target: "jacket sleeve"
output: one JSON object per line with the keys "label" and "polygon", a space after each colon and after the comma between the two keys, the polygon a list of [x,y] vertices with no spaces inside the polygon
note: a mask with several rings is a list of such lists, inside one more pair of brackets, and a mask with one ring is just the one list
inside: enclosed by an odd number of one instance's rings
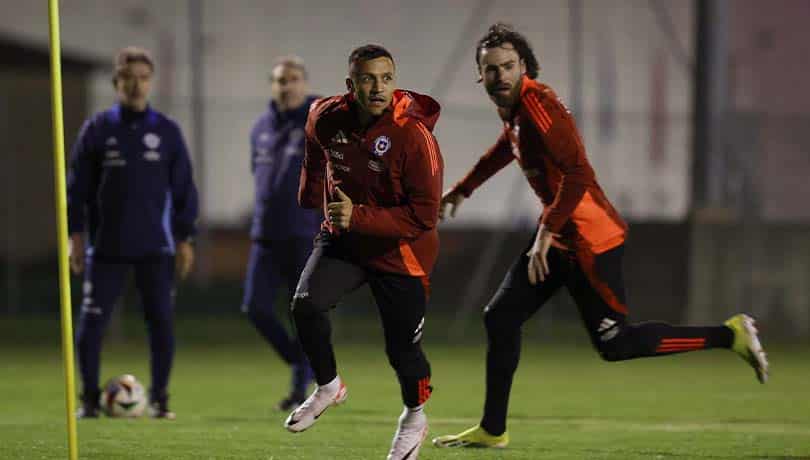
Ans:
{"label": "jacket sleeve", "polygon": [[514,160],[511,150],[511,146],[506,133],[507,132],[503,132],[496,142],[478,161],[462,180],[453,187],[452,192],[460,192],[463,196],[468,197],[472,194],[472,192],[496,173]]}
{"label": "jacket sleeve", "polygon": [[96,194],[98,169],[97,158],[98,153],[94,149],[95,126],[93,120],[87,120],[82,127],[72,149],[69,169],[67,179],[67,194],[68,230],[70,234],[84,231],[87,217],[87,207]]}
{"label": "jacket sleeve", "polygon": [[562,175],[561,182],[554,200],[544,211],[540,222],[555,233],[561,230],[583,197],[589,184],[594,180],[593,171],[586,159],[584,146],[580,138],[573,118],[568,110],[555,95],[538,95],[533,92],[527,94],[523,102],[532,121],[536,126],[546,145],[552,161],[559,169]]}
{"label": "jacket sleeve", "polygon": [[317,137],[316,130],[317,115],[313,105],[313,108],[309,113],[305,128],[305,153],[300,177],[298,195],[298,202],[301,207],[309,209],[321,208],[323,206],[324,194],[324,181],[326,170],[326,158],[324,150]]}
{"label": "jacket sleeve", "polygon": [[554,200],[543,212],[540,222],[553,232],[560,232],[584,196],[589,184],[593,182],[593,172],[585,156],[585,149],[580,138],[573,118],[568,110],[553,93],[542,95],[533,92],[526,95],[523,101],[527,112],[547,147],[552,161],[562,173],[562,178]]}
{"label": "jacket sleeve", "polygon": [[193,178],[193,172],[189,153],[184,138],[178,126],[176,129],[177,145],[170,172],[172,204],[172,227],[175,240],[182,241],[196,234],[197,230],[196,226],[198,215],[198,194]]}
{"label": "jacket sleeve", "polygon": [[405,197],[404,205],[389,208],[361,205],[354,206],[350,224],[350,231],[380,237],[415,239],[421,234],[434,228],[437,223],[442,186],[443,162],[435,137],[419,122],[414,130],[404,161],[401,180]]}

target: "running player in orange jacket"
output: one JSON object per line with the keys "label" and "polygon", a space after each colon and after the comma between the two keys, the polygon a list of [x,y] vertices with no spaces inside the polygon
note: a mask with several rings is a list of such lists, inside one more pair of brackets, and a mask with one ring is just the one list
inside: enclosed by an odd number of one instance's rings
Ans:
{"label": "running player in orange jacket", "polygon": [[504,130],[494,146],[482,156],[469,173],[442,197],[441,217],[449,205],[451,217],[465,198],[500,169],[515,159],[543,206],[537,232],[528,246],[511,267],[497,292],[483,311],[488,340],[485,407],[481,423],[459,434],[437,437],[433,442],[438,447],[504,447],[509,442],[506,426],[508,399],[520,352],[521,327],[560,287],[566,287],[576,304],[593,345],[606,361],[616,361],[714,348],[731,348],[752,365],[761,383],[767,379],[768,364],[752,319],[746,315],[736,315],[722,325],[708,327],[674,326],[662,322],[628,323],[622,272],[622,259],[627,226],[608,200],[597,181],[572,116],[551,88],[536,81],[539,67],[528,40],[509,26],[495,23],[477,44],[476,62],[482,81],[504,124]]}
{"label": "running player in orange jacket", "polygon": [[395,62],[388,51],[378,45],[367,45],[353,50],[349,59],[348,93],[316,101],[310,111],[306,127],[306,149],[299,190],[299,203],[306,208],[323,208],[326,219],[298,284],[292,306],[299,339],[314,371],[318,387],[306,401],[289,415],[284,426],[292,432],[304,431],[312,425],[327,408],[346,399],[346,388],[338,373],[331,342],[328,312],[345,295],[368,283],[380,311],[389,361],[398,376],[404,408],[388,456],[389,460],[416,459],[428,427],[423,407],[431,393],[429,364],[420,346],[429,287],[428,278],[438,254],[437,222],[442,188],[443,163],[437,143],[431,132],[439,116],[440,106],[431,97],[396,88]]}

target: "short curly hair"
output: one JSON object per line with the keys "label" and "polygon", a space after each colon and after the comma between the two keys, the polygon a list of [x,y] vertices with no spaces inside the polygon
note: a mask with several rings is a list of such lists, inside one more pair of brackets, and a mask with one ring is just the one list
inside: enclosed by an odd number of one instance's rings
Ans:
{"label": "short curly hair", "polygon": [[506,43],[510,43],[514,48],[520,57],[525,63],[527,71],[527,75],[532,79],[537,78],[540,68],[537,59],[531,46],[525,36],[516,31],[511,25],[499,22],[490,26],[486,34],[478,41],[475,52],[476,71],[480,71],[480,57],[483,50],[489,48],[501,47]]}

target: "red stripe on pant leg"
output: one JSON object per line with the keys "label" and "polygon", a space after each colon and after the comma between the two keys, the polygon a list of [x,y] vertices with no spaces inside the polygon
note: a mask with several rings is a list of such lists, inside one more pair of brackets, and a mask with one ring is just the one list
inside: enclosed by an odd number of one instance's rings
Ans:
{"label": "red stripe on pant leg", "polygon": [[668,353],[683,352],[701,350],[705,348],[703,347],[680,347],[678,348],[660,348],[656,349],[656,353]]}
{"label": "red stripe on pant leg", "polygon": [[430,397],[431,393],[430,381],[430,377],[424,377],[418,381],[419,391],[419,395],[418,402],[420,405],[425,403]]}
{"label": "red stripe on pant leg", "polygon": [[659,345],[655,351],[659,353],[665,352],[669,352],[688,351],[701,349],[705,348],[705,342],[698,342],[693,344],[669,345]]}
{"label": "red stripe on pant leg", "polygon": [[706,343],[699,342],[698,343],[688,344],[679,344],[659,345],[658,347],[659,349],[664,348],[703,348],[705,344]]}
{"label": "red stripe on pant leg", "polygon": [[706,338],[702,337],[700,338],[667,338],[661,339],[660,344],[670,344],[677,345],[682,344],[705,343]]}

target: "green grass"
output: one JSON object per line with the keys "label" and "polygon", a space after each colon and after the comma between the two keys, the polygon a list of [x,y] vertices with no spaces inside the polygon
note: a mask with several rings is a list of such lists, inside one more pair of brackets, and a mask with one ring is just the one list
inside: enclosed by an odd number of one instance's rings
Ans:
{"label": "green grass", "polygon": [[[513,443],[505,450],[440,450],[425,444],[421,459],[810,459],[810,370],[807,345],[784,346],[769,350],[773,366],[772,382],[758,385],[750,368],[735,356],[723,350],[621,363],[602,363],[581,334],[573,340],[526,341],[513,392],[508,429]],[[229,335],[208,334],[186,323],[180,336],[172,385],[172,407],[178,414],[177,421],[99,419],[78,421],[80,458],[92,459],[384,459],[401,406],[393,372],[388,368],[378,328],[370,326],[361,340],[339,339],[337,346],[339,367],[350,392],[346,405],[330,409],[310,431],[294,435],[281,428],[285,415],[271,409],[287,388],[288,371],[245,323],[228,324]],[[61,354],[54,339],[41,343],[22,340],[0,346],[0,459],[38,459],[67,458]],[[484,345],[477,340],[456,346],[434,338],[425,347],[433,366],[435,393],[428,406],[430,437],[458,431],[478,422],[482,405]],[[103,377],[130,371],[148,382],[146,350],[141,335],[111,344],[104,351]]]}

